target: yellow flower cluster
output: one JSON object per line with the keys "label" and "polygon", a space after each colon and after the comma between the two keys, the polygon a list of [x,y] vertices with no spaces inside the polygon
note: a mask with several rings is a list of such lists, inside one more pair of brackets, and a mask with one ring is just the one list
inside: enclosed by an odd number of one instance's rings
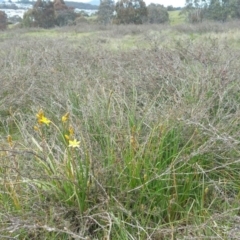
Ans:
{"label": "yellow flower cluster", "polygon": [[43,124],[49,125],[50,122],[51,124],[51,121],[47,118],[44,116],[44,113],[42,109],[40,109],[38,113],[37,112],[36,116],[39,124],[45,123]]}
{"label": "yellow flower cluster", "polygon": [[[64,135],[66,139],[67,139],[69,144],[68,145],[69,147],[76,148],[80,146],[80,141],[77,141],[74,137],[74,128],[70,125],[68,129],[68,134],[66,134]],[[50,121],[46,116],[45,118],[44,112],[41,108],[36,115],[38,124],[39,124],[38,126],[34,126],[34,130],[36,131],[40,131],[39,125],[46,124],[47,126],[51,123],[52,123],[54,127],[56,125]],[[62,123],[64,123],[64,124],[69,120],[69,116],[70,116],[69,112],[68,112],[62,116],[61,119]],[[9,141],[10,143],[10,140]]]}
{"label": "yellow flower cluster", "polygon": [[61,117],[63,118],[61,118],[63,123],[67,122],[69,118],[69,114],[70,115],[68,111],[66,114]]}
{"label": "yellow flower cluster", "polygon": [[70,125],[68,130],[68,134],[65,134],[65,138],[67,139],[69,143],[69,147],[71,147],[75,148],[80,146],[80,141],[78,141],[72,137],[74,137],[74,128]]}

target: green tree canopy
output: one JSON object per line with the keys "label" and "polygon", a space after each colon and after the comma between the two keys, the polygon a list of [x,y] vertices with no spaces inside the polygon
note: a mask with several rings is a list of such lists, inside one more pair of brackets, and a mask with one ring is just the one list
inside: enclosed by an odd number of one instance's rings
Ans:
{"label": "green tree canopy", "polygon": [[55,15],[55,24],[58,26],[62,26],[72,24],[76,18],[76,13],[75,13],[73,8],[71,8],[67,7],[64,1],[65,0],[54,0],[53,3]]}
{"label": "green tree canopy", "polygon": [[118,24],[131,24],[129,23],[137,24],[141,24],[147,20],[147,8],[145,2],[142,0],[121,0],[116,3],[115,11],[116,9],[116,15],[115,22]]}
{"label": "green tree canopy", "polygon": [[225,21],[230,15],[229,1],[227,0],[210,0],[210,1],[206,9],[205,14],[206,18],[219,21]]}
{"label": "green tree canopy", "polygon": [[227,19],[240,18],[240,0],[186,0],[186,5],[183,12],[187,13],[190,21],[196,19],[196,13],[200,13],[201,11],[201,17],[208,19],[219,21],[226,21]]}
{"label": "green tree canopy", "polygon": [[187,18],[187,20],[191,23],[195,23],[202,22],[204,15],[207,4],[205,0],[186,0],[186,4],[181,13],[184,14],[186,14]]}
{"label": "green tree canopy", "polygon": [[56,26],[54,25],[61,26],[66,25],[74,21],[77,15],[74,11],[73,8],[68,8],[65,3],[64,0],[54,0],[53,2],[46,0],[48,1],[42,0],[36,0],[38,1],[34,4],[33,9],[28,10],[24,15],[22,25],[26,27],[35,27],[50,28]]}
{"label": "green tree canopy", "polygon": [[232,0],[229,4],[231,17],[234,18],[240,19],[240,0]]}
{"label": "green tree canopy", "polygon": [[114,12],[115,5],[113,0],[100,0],[100,4],[98,12],[98,22],[99,22],[106,25],[107,24],[111,23],[112,20],[114,16],[113,14]]}
{"label": "green tree canopy", "polygon": [[23,19],[23,25],[27,27],[36,27],[49,28],[54,26],[55,22],[55,16],[53,3],[49,1],[37,0],[38,1],[34,4],[33,9],[31,9],[24,14]]}
{"label": "green tree canopy", "polygon": [[148,11],[148,22],[151,23],[164,23],[169,21],[169,15],[167,9],[162,5],[158,4],[154,4],[152,3],[147,7]]}

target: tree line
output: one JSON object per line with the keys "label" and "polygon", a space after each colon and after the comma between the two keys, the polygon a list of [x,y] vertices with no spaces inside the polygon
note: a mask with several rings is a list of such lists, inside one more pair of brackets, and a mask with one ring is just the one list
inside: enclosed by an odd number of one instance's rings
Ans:
{"label": "tree line", "polygon": [[114,24],[132,24],[155,23],[164,23],[169,21],[169,15],[167,9],[163,5],[157,4],[151,4],[147,7],[145,2],[142,0],[120,0],[115,3],[113,0],[100,0],[100,4],[98,12],[98,22],[105,24],[113,23]]}
{"label": "tree line", "polygon": [[[147,7],[143,0],[120,0],[116,3],[112,0],[100,0],[100,5],[98,9],[97,16],[97,22],[103,24],[142,24],[147,22],[150,23],[164,23],[169,21],[169,17],[167,9],[161,5],[157,4],[151,4]],[[32,9],[25,13],[23,18],[22,25],[28,27],[38,27],[49,28],[55,26],[59,26],[68,25],[75,22],[76,18],[81,18],[81,14],[74,13],[74,8],[68,7],[63,0],[46,1],[42,0],[37,0]]]}
{"label": "tree line", "polygon": [[239,19],[240,17],[240,0],[186,0],[186,3],[182,13],[186,14],[187,16],[188,21],[192,23],[199,22],[206,20],[222,21],[223,22],[229,19]]}
{"label": "tree line", "polygon": [[[159,4],[150,4],[148,7],[143,0],[118,0],[116,3],[112,0],[100,0],[100,5],[97,14],[97,22],[105,25],[108,24],[134,24],[153,23],[157,24],[169,22],[169,16],[168,11],[176,10],[171,6],[165,7]],[[33,6],[33,8],[28,10],[24,15],[21,25],[24,27],[35,27],[50,28],[56,26],[62,26],[76,23],[77,19],[84,20],[83,14],[75,13],[74,8],[67,6],[63,0],[37,0]],[[187,16],[187,20],[192,23],[200,22],[206,19],[208,20],[225,21],[229,19],[240,19],[240,0],[186,0],[185,7],[181,10],[181,14],[185,14]],[[6,28],[7,24],[7,17],[5,13],[0,11],[0,30]]]}
{"label": "tree line", "polygon": [[[155,23],[164,23],[169,21],[169,17],[167,9],[161,5],[157,4],[151,4],[147,7],[143,0],[120,0],[116,3],[112,0],[100,0],[100,5],[97,14],[96,21],[101,24],[132,24]],[[65,4],[64,0],[55,0],[51,1],[47,0],[37,0],[34,4],[32,9],[29,9],[24,15],[21,25],[24,27],[33,27],[50,28],[56,26],[61,26],[73,24],[77,22],[78,18],[83,19],[83,14],[75,13],[73,7],[70,7]],[[7,22],[6,19],[6,15],[2,13],[0,16],[0,20],[3,24],[2,29],[6,27]]]}

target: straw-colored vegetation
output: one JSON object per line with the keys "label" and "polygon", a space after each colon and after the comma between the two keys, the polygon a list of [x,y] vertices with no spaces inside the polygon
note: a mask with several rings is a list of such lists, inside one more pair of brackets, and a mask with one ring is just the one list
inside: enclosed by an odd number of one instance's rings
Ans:
{"label": "straw-colored vegetation", "polygon": [[238,23],[215,24],[203,23],[198,25],[182,25],[171,27],[155,25],[147,26],[116,26],[108,27],[87,25],[53,30],[10,30],[0,34],[0,172],[0,239],[120,239],[238,239],[240,172],[240,134],[239,123],[240,111],[239,58],[240,52],[238,39],[235,34],[239,35]]}

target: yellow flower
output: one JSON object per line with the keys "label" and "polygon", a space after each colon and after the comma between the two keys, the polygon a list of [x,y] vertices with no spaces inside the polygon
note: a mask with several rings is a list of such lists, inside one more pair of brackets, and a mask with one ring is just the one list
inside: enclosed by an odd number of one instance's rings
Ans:
{"label": "yellow flower", "polygon": [[38,119],[42,118],[44,115],[44,113],[42,109],[40,109],[38,113],[36,115]]}
{"label": "yellow flower", "polygon": [[13,145],[13,143],[11,135],[8,135],[7,137],[7,141],[11,148]]}
{"label": "yellow flower", "polygon": [[71,125],[69,128],[69,135],[72,136],[74,135],[74,129]]}
{"label": "yellow flower", "polygon": [[47,125],[49,125],[49,124],[51,121],[47,118],[44,116],[39,120],[40,125],[42,123],[43,123]]}
{"label": "yellow flower", "polygon": [[43,124],[49,125],[49,124],[51,121],[47,118],[44,116],[44,113],[42,109],[40,109],[38,113],[37,112],[36,116],[39,124],[45,123]]}
{"label": "yellow flower", "polygon": [[69,140],[69,147],[71,147],[76,148],[80,146],[80,141],[78,141],[75,139],[73,140]]}
{"label": "yellow flower", "polygon": [[67,121],[69,119],[69,115],[70,115],[68,111],[65,115],[63,115],[61,119],[63,123]]}
{"label": "yellow flower", "polygon": [[69,135],[66,134],[64,135],[67,140],[69,141],[70,138]]}

